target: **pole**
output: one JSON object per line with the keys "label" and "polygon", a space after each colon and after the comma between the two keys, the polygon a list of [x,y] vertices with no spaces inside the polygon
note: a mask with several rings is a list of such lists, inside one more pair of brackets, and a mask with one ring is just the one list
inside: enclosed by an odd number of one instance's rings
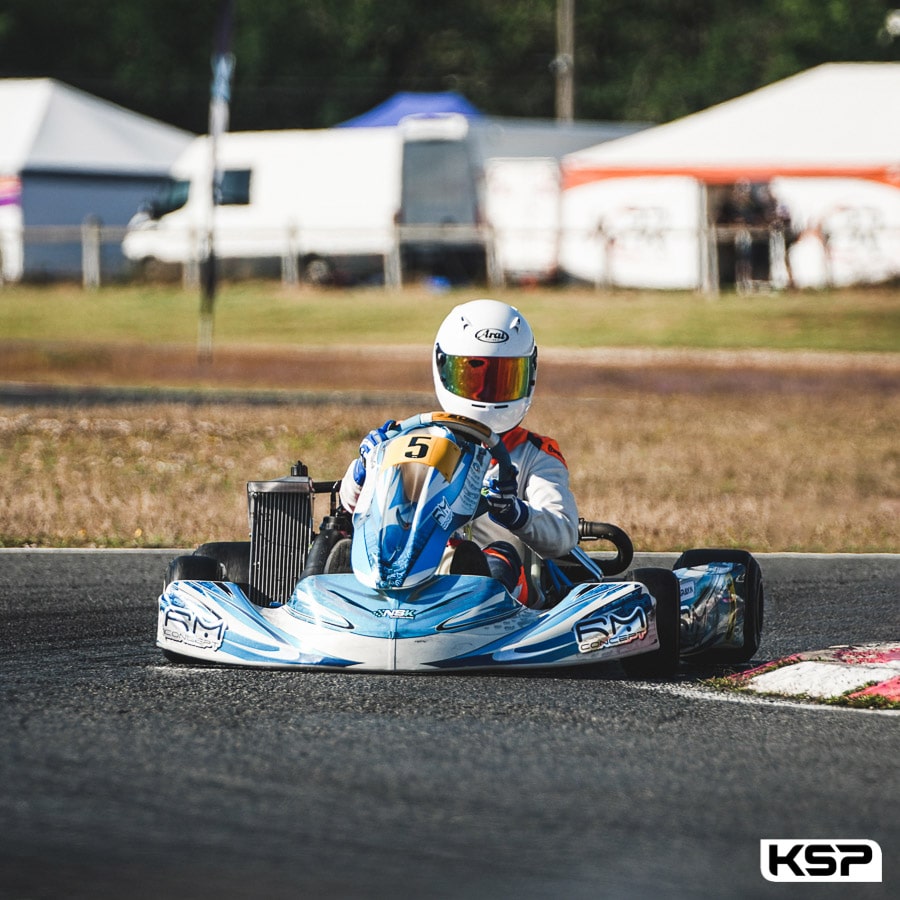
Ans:
{"label": "pole", "polygon": [[218,21],[212,65],[212,79],[210,91],[209,124],[210,167],[211,177],[206,238],[206,247],[204,271],[201,281],[201,298],[198,334],[198,357],[201,362],[209,362],[212,358],[214,311],[218,280],[217,263],[215,248],[215,209],[221,203],[222,175],[218,158],[218,141],[228,126],[231,81],[234,67],[234,57],[229,51],[232,27],[234,0],[223,0]]}
{"label": "pole", "polygon": [[573,122],[574,115],[574,0],[557,0],[556,28],[557,32],[557,54],[552,65],[556,78],[556,120],[562,122]]}

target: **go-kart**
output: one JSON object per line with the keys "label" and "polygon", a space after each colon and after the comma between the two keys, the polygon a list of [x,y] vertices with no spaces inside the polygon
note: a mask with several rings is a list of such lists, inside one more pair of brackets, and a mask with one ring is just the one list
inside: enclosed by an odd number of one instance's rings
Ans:
{"label": "go-kart", "polygon": [[[763,584],[757,561],[745,551],[697,549],[683,553],[673,568],[639,568],[622,575],[633,560],[633,545],[625,531],[609,523],[579,522],[581,539],[607,541],[613,548],[589,553],[579,546],[561,559],[528,559],[526,569],[538,608],[524,606],[496,579],[468,568],[464,556],[447,549],[452,537],[485,510],[482,488],[487,470],[496,462],[501,479],[515,472],[500,437],[476,421],[436,411],[405,419],[367,456],[365,485],[351,520],[336,500],[339,482],[313,481],[301,462],[283,479],[248,482],[250,542],[211,542],[169,563],[159,604],[157,642],[170,660],[242,666],[395,672],[441,672],[581,666],[618,660],[630,677],[670,677],[685,658],[740,665],[758,650],[763,618]],[[313,500],[328,493],[329,513],[314,532]]]}

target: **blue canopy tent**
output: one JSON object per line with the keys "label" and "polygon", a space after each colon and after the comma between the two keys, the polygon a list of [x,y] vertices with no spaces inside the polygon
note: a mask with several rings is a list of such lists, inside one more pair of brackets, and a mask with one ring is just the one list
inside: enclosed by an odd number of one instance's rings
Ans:
{"label": "blue canopy tent", "polygon": [[415,92],[399,92],[369,111],[340,124],[336,127],[373,127],[397,125],[404,117],[412,115],[433,115],[455,113],[471,118],[479,118],[482,114],[464,97],[454,92],[423,93]]}

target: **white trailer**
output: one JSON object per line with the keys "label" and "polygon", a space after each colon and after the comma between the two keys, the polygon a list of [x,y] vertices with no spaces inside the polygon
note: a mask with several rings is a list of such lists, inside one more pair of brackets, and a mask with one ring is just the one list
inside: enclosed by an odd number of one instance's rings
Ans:
{"label": "white trailer", "polygon": [[129,222],[122,252],[132,261],[196,265],[206,260],[211,239],[217,259],[278,260],[317,281],[347,278],[380,277],[395,260],[395,218],[399,207],[402,142],[395,128],[387,128],[228,132],[218,140],[217,159],[223,177],[220,201],[213,209],[211,196],[213,162],[209,137],[196,138],[172,167],[172,181],[167,191],[155,198]]}
{"label": "white trailer", "polygon": [[485,117],[470,120],[457,114],[406,117],[398,125],[404,141],[399,240],[407,266],[463,278],[485,276],[490,283],[553,281],[559,270],[561,157],[570,151],[617,138],[644,128],[639,124],[591,123],[565,123]]}
{"label": "white trailer", "polygon": [[527,158],[494,158],[486,160],[484,170],[485,196],[485,215],[492,231],[497,265],[505,279],[519,283],[552,281],[557,275],[560,231],[560,168],[556,159],[549,157]]}

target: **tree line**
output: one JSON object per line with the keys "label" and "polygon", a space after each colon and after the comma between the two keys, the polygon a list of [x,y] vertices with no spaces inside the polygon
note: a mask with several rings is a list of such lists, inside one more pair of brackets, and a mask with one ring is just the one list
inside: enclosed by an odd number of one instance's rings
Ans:
{"label": "tree line", "polygon": [[[365,111],[397,91],[458,91],[488,115],[548,118],[555,116],[556,0],[354,0],[236,0],[232,45],[236,61],[231,103],[231,126],[234,130],[329,127]],[[892,0],[574,0],[574,114],[580,120],[664,122],[710,106],[826,61],[896,61],[900,48],[884,27]],[[198,133],[206,132],[213,38],[221,0],[78,0],[6,0],[0,12],[0,77],[52,77],[126,107]]]}

